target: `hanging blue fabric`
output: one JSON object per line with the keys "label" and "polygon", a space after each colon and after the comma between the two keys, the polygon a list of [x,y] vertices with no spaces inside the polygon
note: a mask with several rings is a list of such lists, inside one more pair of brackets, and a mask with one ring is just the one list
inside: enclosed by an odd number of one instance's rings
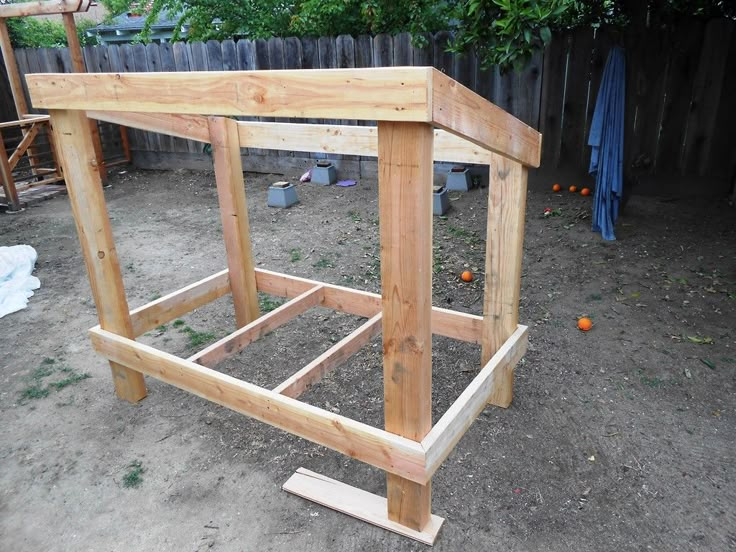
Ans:
{"label": "hanging blue fabric", "polygon": [[615,240],[614,227],[618,217],[623,185],[623,163],[625,96],[625,59],[624,50],[619,47],[613,47],[609,54],[597,97],[588,143],[592,147],[589,173],[596,176],[596,184],[592,217],[592,230],[601,233],[604,240]]}

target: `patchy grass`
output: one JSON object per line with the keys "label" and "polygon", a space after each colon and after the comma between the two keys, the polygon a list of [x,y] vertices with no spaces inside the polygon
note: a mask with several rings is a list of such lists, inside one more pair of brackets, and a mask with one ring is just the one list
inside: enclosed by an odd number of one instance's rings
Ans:
{"label": "patchy grass", "polygon": [[295,248],[290,250],[290,261],[293,263],[302,260],[302,252],[300,248]]}
{"label": "patchy grass", "polygon": [[279,299],[275,299],[268,295],[263,293],[259,293],[259,306],[262,313],[270,312],[277,308],[283,304],[283,300]]}
{"label": "patchy grass", "polygon": [[452,237],[460,239],[470,246],[476,246],[482,243],[482,241],[475,232],[466,230],[452,225],[447,225],[447,231]]}
{"label": "patchy grass", "polygon": [[[49,358],[44,358],[40,365],[31,372],[28,385],[20,393],[21,400],[33,400],[48,397],[52,389],[58,391],[86,379],[91,378],[90,374],[77,372],[72,368],[63,364],[57,363],[55,359]],[[57,374],[62,374],[65,376],[55,381],[47,381],[47,379]]]}
{"label": "patchy grass", "polygon": [[350,210],[349,212],[348,210],[348,216],[350,217],[353,222],[358,223],[362,222],[362,218],[358,212],[354,210]]}
{"label": "patchy grass", "polygon": [[157,326],[156,330],[160,333],[162,333],[166,332],[168,328],[167,325],[163,324],[158,326]]}
{"label": "patchy grass", "polygon": [[137,460],[128,465],[128,472],[124,476],[122,481],[125,488],[135,488],[141,485],[143,481],[142,475],[145,470],[142,465],[141,461]]}
{"label": "patchy grass", "polygon": [[216,335],[211,332],[200,332],[195,330],[188,326],[184,326],[179,330],[183,333],[187,335],[189,341],[187,346],[192,349],[203,347],[216,339]]}
{"label": "patchy grass", "polygon": [[318,269],[333,268],[335,266],[333,261],[327,257],[322,256],[317,262],[313,264],[313,267]]}
{"label": "patchy grass", "polygon": [[175,328],[179,328],[185,326],[185,322],[181,319],[176,319],[172,324],[173,327]]}

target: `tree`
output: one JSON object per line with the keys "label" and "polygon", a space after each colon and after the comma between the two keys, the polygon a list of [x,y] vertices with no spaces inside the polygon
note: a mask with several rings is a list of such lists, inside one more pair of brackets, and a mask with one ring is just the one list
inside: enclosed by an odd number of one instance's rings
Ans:
{"label": "tree", "polygon": [[[66,33],[62,23],[54,20],[35,17],[23,17],[21,18],[8,18],[7,23],[12,46],[19,48],[66,47],[67,43]],[[86,30],[97,25],[92,19],[82,19],[77,22],[77,33],[82,46],[97,44],[96,38],[87,36]]]}

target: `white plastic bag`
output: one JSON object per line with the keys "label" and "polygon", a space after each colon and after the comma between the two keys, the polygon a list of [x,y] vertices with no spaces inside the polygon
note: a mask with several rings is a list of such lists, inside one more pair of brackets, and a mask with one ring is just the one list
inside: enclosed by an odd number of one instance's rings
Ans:
{"label": "white plastic bag", "polygon": [[40,280],[36,277],[31,275],[37,259],[37,254],[34,248],[28,245],[18,245],[7,247],[0,247],[0,319],[9,314],[21,310],[27,306],[29,297],[33,296],[33,290],[40,289]]}

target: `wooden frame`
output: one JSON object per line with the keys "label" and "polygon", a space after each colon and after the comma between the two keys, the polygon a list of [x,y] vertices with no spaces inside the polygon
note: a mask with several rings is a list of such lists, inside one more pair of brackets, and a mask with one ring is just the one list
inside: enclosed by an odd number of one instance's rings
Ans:
{"label": "wooden frame", "polygon": [[[143,373],[382,469],[388,474],[386,499],[301,469],[283,486],[285,490],[426,543],[433,543],[443,519],[431,514],[431,478],[487,403],[509,406],[512,394],[513,369],[526,350],[527,328],[517,325],[527,167],[539,165],[541,138],[537,132],[432,68],[162,74],[28,75],[33,104],[50,110],[101,325],[89,330],[94,348],[111,362],[118,397],[134,402],[146,395]],[[213,144],[213,155],[229,268],[129,312],[99,179],[86,116]],[[254,268],[252,261],[240,147],[252,147],[378,156],[382,295]],[[431,306],[432,159],[487,163],[490,171],[485,297],[482,317]],[[215,371],[214,366],[264,335],[316,305],[367,318],[364,324],[270,391]],[[298,396],[362,347],[379,332],[383,332],[385,429],[376,428],[298,401]],[[185,360],[135,341],[136,336],[227,294],[232,293],[238,329]],[[431,419],[431,337],[435,333],[482,346],[483,367],[469,386],[434,425]],[[325,125],[288,124],[237,122],[221,115],[379,119],[377,128]],[[257,290],[289,299],[281,307],[260,317],[257,310]]]}
{"label": "wooden frame", "polygon": [[[7,4],[0,5],[0,51],[6,67],[12,94],[19,120],[2,123],[2,128],[19,127],[24,135],[9,155],[4,145],[0,149],[0,176],[4,197],[10,211],[19,211],[22,207],[22,197],[25,191],[64,180],[63,174],[57,162],[53,141],[49,144],[51,152],[41,152],[39,145],[34,142],[40,128],[48,132],[48,116],[29,114],[28,106],[24,95],[21,77],[11,43],[6,20],[15,17],[61,15],[69,48],[73,71],[80,73],[86,72],[83,55],[77,34],[74,13],[87,11],[91,4],[90,0],[54,0]],[[106,166],[102,150],[97,123],[90,119],[89,124],[92,135],[100,175],[104,183],[107,177]],[[23,156],[27,156],[32,175],[24,179],[13,172],[16,164]],[[130,162],[130,153],[127,147],[127,136],[124,128],[120,129],[126,157],[126,162]],[[3,133],[0,129],[0,144]],[[45,163],[40,163],[45,154]],[[40,133],[51,136],[49,132]]]}

